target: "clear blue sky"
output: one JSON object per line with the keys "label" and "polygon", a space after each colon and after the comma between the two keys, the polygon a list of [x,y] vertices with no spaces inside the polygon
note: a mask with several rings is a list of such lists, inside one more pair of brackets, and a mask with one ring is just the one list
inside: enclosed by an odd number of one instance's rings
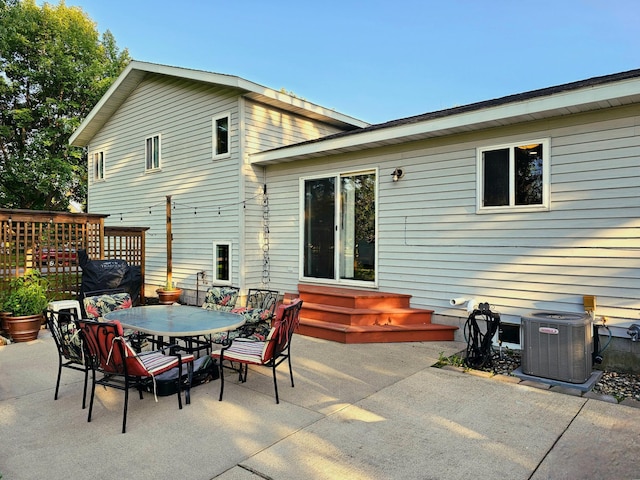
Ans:
{"label": "clear blue sky", "polygon": [[640,68],[640,0],[321,0],[66,0],[66,6],[80,6],[96,24],[99,31],[111,30],[121,50],[127,47],[133,59],[234,75],[277,90],[283,88],[299,97],[371,123],[376,123],[602,75]]}

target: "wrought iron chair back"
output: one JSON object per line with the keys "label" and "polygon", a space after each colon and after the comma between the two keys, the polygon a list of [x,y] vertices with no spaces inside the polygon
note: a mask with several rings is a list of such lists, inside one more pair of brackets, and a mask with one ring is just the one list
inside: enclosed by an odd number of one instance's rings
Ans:
{"label": "wrought iron chair back", "polygon": [[240,338],[228,343],[220,349],[212,353],[212,357],[218,359],[220,375],[220,393],[219,400],[222,400],[224,388],[224,360],[231,362],[232,368],[237,362],[240,381],[246,382],[249,364],[260,365],[271,367],[273,375],[276,403],[279,403],[279,397],[276,373],[276,369],[284,360],[288,362],[291,384],[294,388],[294,383],[291,360],[291,343],[294,332],[299,323],[299,317],[303,302],[299,299],[294,299],[289,305],[282,304],[278,306],[269,334],[265,341],[253,341],[249,339]]}
{"label": "wrought iron chair back", "polygon": [[58,398],[62,369],[63,367],[84,372],[84,384],[82,408],[86,408],[86,394],[88,382],[89,364],[85,356],[85,352],[78,318],[75,310],[67,310],[55,311],[47,308],[44,312],[48,328],[53,338],[58,351],[58,369],[54,401]]}
{"label": "wrought iron chair back", "polygon": [[[137,353],[126,340],[123,335],[123,330],[120,322],[100,322],[93,320],[81,320],[80,324],[84,340],[85,349],[93,374],[92,390],[88,416],[88,423],[91,419],[96,385],[102,385],[124,390],[125,394],[123,416],[122,433],[126,433],[126,424],[128,404],[128,389],[135,386],[138,390],[140,399],[142,399],[145,386],[142,380],[150,378],[154,380],[154,393],[155,391],[155,381],[154,376],[177,367],[179,371],[177,383],[178,406],[182,409],[181,391],[182,381],[182,367],[184,363],[188,363],[188,380],[186,394],[186,404],[190,403],[189,393],[194,355],[181,355],[175,352],[170,355],[164,355],[161,351]],[[102,374],[102,378],[96,379],[96,373]]]}
{"label": "wrought iron chair back", "polygon": [[279,297],[279,291],[260,289],[249,289],[247,294],[246,307],[249,308],[259,308],[265,310],[269,310],[274,314]]}

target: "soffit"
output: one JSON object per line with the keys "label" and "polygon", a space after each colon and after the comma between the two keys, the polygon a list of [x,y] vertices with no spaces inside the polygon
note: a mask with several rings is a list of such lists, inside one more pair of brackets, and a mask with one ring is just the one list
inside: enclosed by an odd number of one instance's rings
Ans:
{"label": "soffit", "polygon": [[342,129],[347,130],[365,127],[370,125],[360,120],[297,98],[262,86],[235,76],[149,63],[136,61],[132,61],[87,116],[70,138],[69,143],[75,146],[86,146],[144,79],[148,75],[167,75],[199,82],[230,87],[239,90],[239,94],[243,95],[255,101],[335,126]]}
{"label": "soffit", "polygon": [[250,155],[251,164],[264,165],[321,157],[439,137],[580,113],[621,106],[640,102],[640,70],[622,73],[510,96],[497,99],[373,125],[356,131],[340,133],[318,139]]}

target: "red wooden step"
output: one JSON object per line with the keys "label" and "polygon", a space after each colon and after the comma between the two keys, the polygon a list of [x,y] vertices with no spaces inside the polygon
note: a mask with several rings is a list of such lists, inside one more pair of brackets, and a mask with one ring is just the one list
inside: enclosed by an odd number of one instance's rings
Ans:
{"label": "red wooden step", "polygon": [[345,343],[369,343],[423,341],[452,341],[457,327],[430,323],[433,310],[410,308],[410,295],[348,288],[298,284],[299,296],[303,301],[300,322],[297,333],[309,336]]}

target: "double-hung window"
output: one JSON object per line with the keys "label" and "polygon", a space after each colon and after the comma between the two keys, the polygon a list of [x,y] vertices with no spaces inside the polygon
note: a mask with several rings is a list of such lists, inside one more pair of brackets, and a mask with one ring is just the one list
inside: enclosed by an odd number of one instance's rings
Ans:
{"label": "double-hung window", "polygon": [[146,138],[145,145],[146,171],[156,170],[160,168],[161,162],[161,139],[160,135],[157,135]]}
{"label": "double-hung window", "polygon": [[549,180],[550,176],[549,147],[549,139],[542,139],[482,148],[477,149],[477,206],[478,213],[492,212],[535,211],[549,209]]}
{"label": "double-hung window", "polygon": [[93,154],[93,170],[94,174],[93,177],[95,181],[99,181],[104,180],[105,176],[104,156],[104,152],[100,151]]}
{"label": "double-hung window", "polygon": [[229,133],[230,121],[230,115],[226,113],[212,118],[213,130],[213,158],[219,158],[230,155]]}

